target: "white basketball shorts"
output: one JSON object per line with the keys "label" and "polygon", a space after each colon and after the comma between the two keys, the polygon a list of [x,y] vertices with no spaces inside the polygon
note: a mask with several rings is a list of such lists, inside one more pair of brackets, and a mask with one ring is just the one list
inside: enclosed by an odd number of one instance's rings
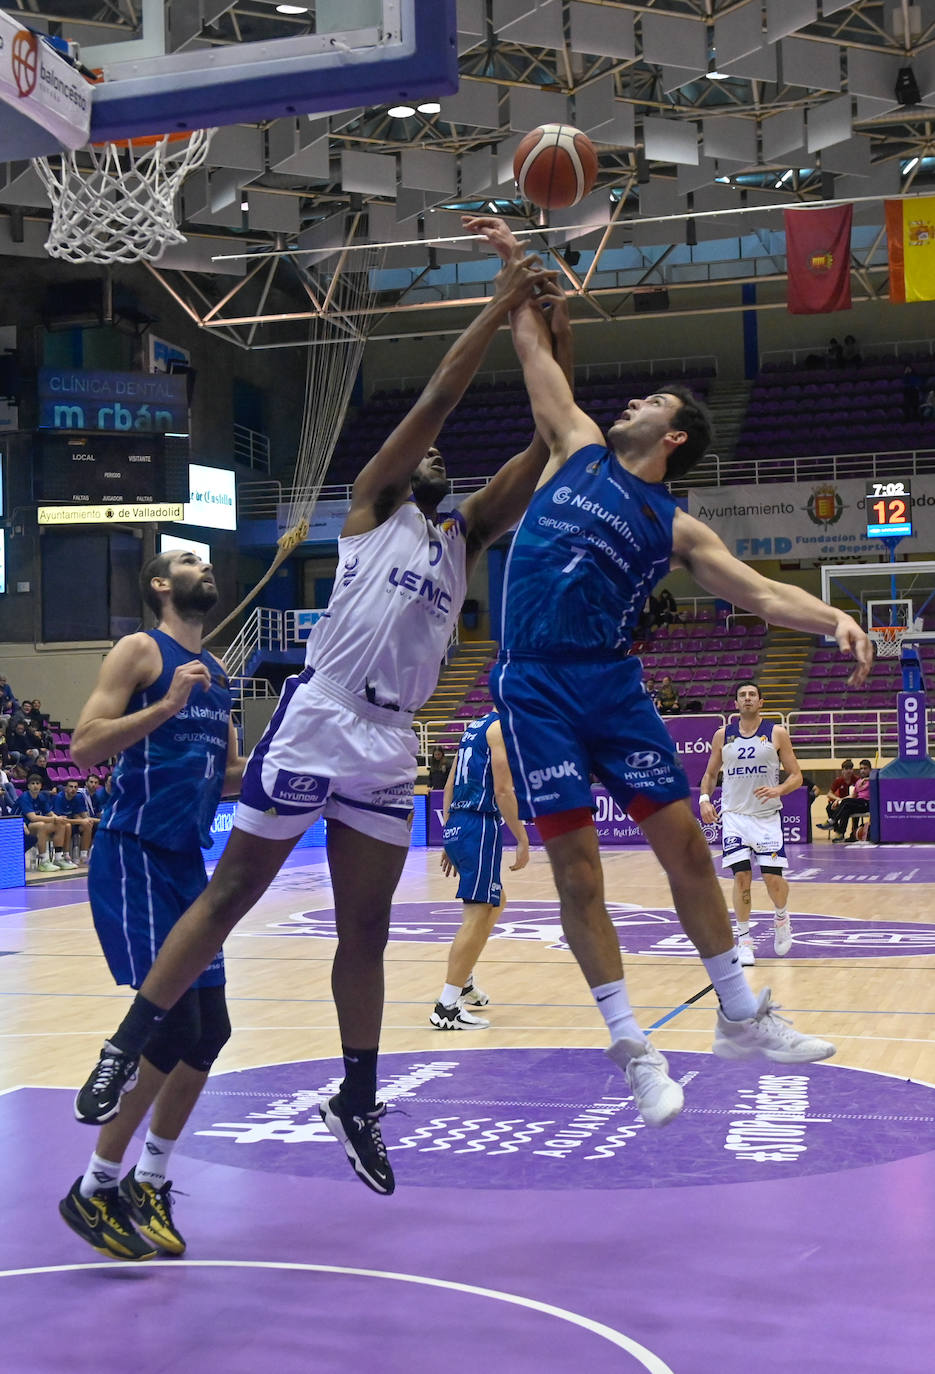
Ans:
{"label": "white basketball shorts", "polygon": [[731,867],[739,862],[755,859],[759,865],[778,868],[788,868],[788,860],[784,851],[781,816],[780,811],[769,817],[755,817],[724,811],[721,816],[722,834],[722,867]]}

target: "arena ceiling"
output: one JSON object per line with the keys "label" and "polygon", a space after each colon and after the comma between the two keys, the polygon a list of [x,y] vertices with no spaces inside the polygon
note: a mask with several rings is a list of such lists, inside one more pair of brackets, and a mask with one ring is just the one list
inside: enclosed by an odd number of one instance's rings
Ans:
{"label": "arena ceiling", "polygon": [[[635,291],[781,278],[785,270],[781,206],[843,198],[855,202],[854,272],[868,298],[885,293],[882,197],[924,190],[935,178],[935,0],[649,0],[458,0],[460,90],[440,100],[440,110],[401,118],[371,107],[219,131],[207,167],[189,179],[179,208],[190,244],[170,252],[154,270],[195,318],[240,343],[263,346],[301,342],[326,293],[318,289],[347,241],[387,244],[379,298],[365,306],[378,317],[393,304],[395,333],[406,310],[449,310],[490,288],[467,249],[448,242],[430,253],[416,241],[457,236],[462,208],[505,213],[516,228],[544,229],[529,242],[552,249],[584,316],[610,319],[631,308]],[[599,150],[598,184],[579,206],[542,220],[538,212],[514,199],[512,153],[522,134],[544,122],[569,122],[588,132]],[[274,0],[164,0],[167,52],[282,38],[316,31],[316,4],[299,15],[278,14]],[[7,0],[6,11],[87,47],[139,37],[142,0]],[[43,191],[29,163],[0,165],[0,214],[48,217]],[[255,273],[249,260],[218,262],[220,255],[270,253],[286,253]],[[29,237],[1,251],[41,252]],[[251,278],[224,306],[236,272]],[[318,0],[319,16],[336,1]]]}

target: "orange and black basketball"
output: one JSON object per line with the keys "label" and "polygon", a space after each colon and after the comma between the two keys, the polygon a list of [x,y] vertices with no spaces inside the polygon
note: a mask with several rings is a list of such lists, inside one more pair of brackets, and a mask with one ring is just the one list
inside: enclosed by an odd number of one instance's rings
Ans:
{"label": "orange and black basketball", "polygon": [[540,208],[559,209],[575,205],[594,187],[598,166],[596,150],[588,136],[571,126],[560,124],[546,124],[530,132],[522,139],[514,155],[514,175],[520,195]]}

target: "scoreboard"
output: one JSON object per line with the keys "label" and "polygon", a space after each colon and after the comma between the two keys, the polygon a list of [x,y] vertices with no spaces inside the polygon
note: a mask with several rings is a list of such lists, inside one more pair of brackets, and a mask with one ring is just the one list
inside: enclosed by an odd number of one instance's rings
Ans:
{"label": "scoreboard", "polygon": [[907,479],[867,481],[865,501],[867,520],[866,537],[894,540],[913,536],[911,485]]}
{"label": "scoreboard", "polygon": [[121,435],[106,433],[57,433],[39,432],[36,436],[36,462],[34,466],[35,497],[39,502],[94,506],[98,505],[165,501],[169,494],[166,489],[165,441],[162,435],[150,434]]}

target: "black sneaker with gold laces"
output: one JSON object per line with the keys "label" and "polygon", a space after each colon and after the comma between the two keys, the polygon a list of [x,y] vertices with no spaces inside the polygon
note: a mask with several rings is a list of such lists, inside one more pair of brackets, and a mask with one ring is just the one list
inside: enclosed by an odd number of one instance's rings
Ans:
{"label": "black sneaker with gold laces", "polygon": [[378,1103],[372,1111],[356,1114],[345,1105],[338,1093],[327,1102],[319,1104],[320,1114],[327,1128],[343,1145],[352,1167],[360,1179],[373,1190],[383,1195],[392,1194],[395,1188],[395,1180],[378,1124],[379,1120],[386,1112],[386,1104]]}
{"label": "black sneaker with gold laces", "polygon": [[141,1261],[155,1258],[159,1254],[159,1250],[137,1233],[122,1199],[116,1187],[98,1190],[87,1199],[80,1194],[80,1176],[67,1195],[59,1202],[59,1211],[66,1224],[95,1250],[109,1257],[132,1261]]}
{"label": "black sneaker with gold laces", "polygon": [[121,1182],[119,1188],[121,1198],[138,1231],[150,1242],[166,1253],[177,1256],[184,1253],[187,1244],[174,1223],[172,1213],[171,1181],[158,1188],[136,1179],[135,1169],[131,1169]]}

